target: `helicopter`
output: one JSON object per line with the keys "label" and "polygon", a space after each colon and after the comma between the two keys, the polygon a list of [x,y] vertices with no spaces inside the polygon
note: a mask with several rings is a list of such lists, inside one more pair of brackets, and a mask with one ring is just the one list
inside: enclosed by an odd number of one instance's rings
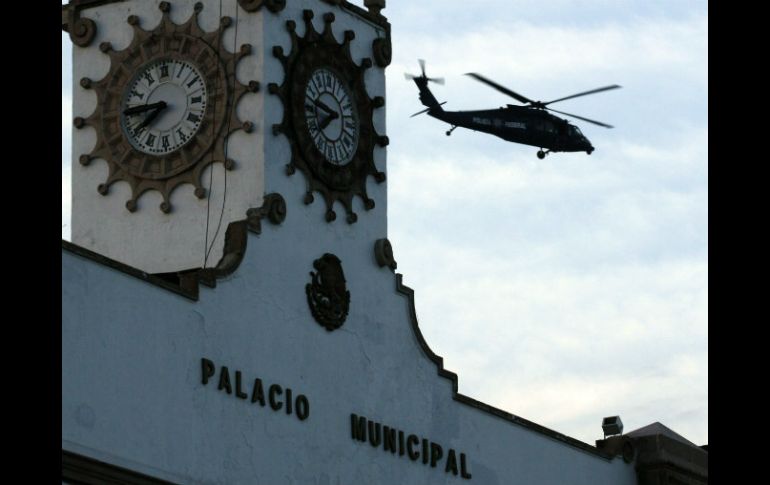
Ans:
{"label": "helicopter", "polygon": [[468,73],[467,75],[517,100],[527,106],[511,105],[497,109],[473,111],[445,111],[442,107],[446,102],[439,103],[428,87],[428,82],[444,85],[444,78],[428,78],[425,71],[425,60],[419,59],[422,75],[405,74],[406,79],[414,81],[419,90],[419,99],[427,108],[410,116],[413,117],[424,113],[450,124],[451,128],[445,133],[448,137],[456,128],[461,127],[494,135],[507,141],[539,147],[537,157],[543,160],[548,153],[563,152],[585,152],[590,155],[595,149],[577,126],[548,112],[552,111],[607,128],[612,128],[611,125],[572,114],[558,111],[548,107],[550,104],[578,97],[619,88],[619,85],[610,85],[547,102],[533,101],[477,73]]}

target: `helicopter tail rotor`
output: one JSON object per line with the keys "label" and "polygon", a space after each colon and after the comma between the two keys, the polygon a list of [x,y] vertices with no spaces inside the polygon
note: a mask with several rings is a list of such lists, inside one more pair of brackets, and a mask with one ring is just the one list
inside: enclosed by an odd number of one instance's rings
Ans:
{"label": "helicopter tail rotor", "polygon": [[428,82],[432,82],[441,85],[445,84],[445,78],[431,78],[427,77],[425,69],[426,62],[422,59],[417,59],[421,69],[421,75],[419,76],[411,74],[405,73],[405,78],[408,80],[413,80],[417,79],[422,80]]}

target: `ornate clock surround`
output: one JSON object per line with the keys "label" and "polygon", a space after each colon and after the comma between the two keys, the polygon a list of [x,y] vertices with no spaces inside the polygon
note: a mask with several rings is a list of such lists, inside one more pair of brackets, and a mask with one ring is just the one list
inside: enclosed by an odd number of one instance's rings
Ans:
{"label": "ornate clock surround", "polygon": [[[273,46],[273,54],[282,63],[286,77],[282,85],[274,83],[269,84],[269,92],[280,97],[284,107],[282,123],[273,125],[273,134],[285,134],[291,143],[292,157],[286,168],[287,175],[293,175],[298,168],[304,175],[307,183],[307,189],[304,199],[305,205],[314,201],[313,191],[321,193],[326,203],[326,222],[332,222],[337,218],[333,206],[335,201],[342,202],[347,214],[346,221],[351,224],[357,221],[357,215],[352,209],[353,196],[363,198],[365,210],[372,210],[376,202],[367,196],[366,179],[371,174],[379,184],[385,180],[385,173],[377,170],[373,161],[375,145],[388,146],[388,137],[377,134],[373,124],[373,111],[384,106],[384,97],[369,98],[364,81],[365,71],[372,67],[372,59],[363,58],[359,67],[353,60],[350,53],[350,43],[355,37],[355,33],[349,30],[344,32],[344,41],[338,44],[331,29],[336,16],[332,13],[324,13],[323,18],[325,25],[322,33],[316,31],[312,22],[314,15],[311,10],[302,10],[306,33],[302,38],[296,34],[296,22],[290,20],[285,23],[291,38],[291,52],[285,55],[281,46]],[[343,165],[331,164],[315,145],[308,131],[305,113],[305,91],[308,81],[314,72],[323,68],[330,69],[348,84],[358,116],[358,145],[350,162]]]}
{"label": "ornate clock surround", "polygon": [[[160,2],[162,18],[158,26],[151,30],[141,29],[139,18],[134,15],[128,16],[128,22],[135,31],[130,46],[116,52],[108,42],[100,44],[99,49],[110,57],[110,67],[106,76],[99,81],[82,78],[79,84],[86,89],[93,89],[97,96],[97,108],[88,118],[76,117],[73,124],[76,129],[93,126],[97,134],[97,143],[91,153],[80,155],[79,162],[86,166],[94,159],[105,159],[110,167],[107,180],[98,186],[99,194],[107,195],[112,184],[118,181],[129,182],[133,195],[125,204],[130,213],[136,211],[138,198],[147,190],[157,190],[164,197],[159,209],[166,213],[171,212],[170,193],[178,186],[185,183],[194,185],[196,198],[206,198],[206,191],[200,180],[203,169],[215,162],[223,163],[226,169],[231,170],[235,165],[234,161],[226,158],[225,144],[228,135],[240,129],[250,133],[253,128],[252,122],[240,122],[233,108],[245,93],[259,91],[259,83],[254,80],[243,86],[235,77],[235,69],[240,59],[251,53],[251,45],[243,44],[237,53],[229,53],[221,41],[224,32],[232,23],[231,17],[221,17],[218,30],[206,32],[199,27],[198,17],[203,8],[202,2],[196,3],[193,14],[187,22],[177,25],[169,19],[170,2]],[[193,138],[176,151],[160,156],[144,153],[133,147],[122,130],[120,120],[125,90],[138,69],[154,61],[167,59],[194,63],[204,77],[207,90],[207,108]]]}

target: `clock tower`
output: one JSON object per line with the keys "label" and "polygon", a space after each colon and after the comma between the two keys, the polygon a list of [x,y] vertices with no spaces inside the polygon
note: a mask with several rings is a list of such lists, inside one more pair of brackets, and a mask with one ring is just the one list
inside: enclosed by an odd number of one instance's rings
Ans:
{"label": "clock tower", "polygon": [[153,275],[218,266],[232,252],[244,251],[235,240],[236,226],[260,233],[263,220],[280,225],[288,217],[301,221],[299,233],[287,236],[300,252],[317,253],[318,234],[368,244],[386,237],[385,67],[390,63],[390,26],[381,13],[385,0],[366,0],[363,8],[342,0],[207,0],[203,1],[73,0],[62,9],[62,25],[73,41],[72,243]]}

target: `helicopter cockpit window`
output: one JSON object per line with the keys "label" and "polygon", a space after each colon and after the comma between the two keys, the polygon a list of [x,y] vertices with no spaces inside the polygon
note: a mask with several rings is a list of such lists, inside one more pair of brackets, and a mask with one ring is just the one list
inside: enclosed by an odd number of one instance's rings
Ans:
{"label": "helicopter cockpit window", "polygon": [[577,126],[572,126],[570,127],[571,131],[571,134],[574,135],[582,136],[582,133]]}

